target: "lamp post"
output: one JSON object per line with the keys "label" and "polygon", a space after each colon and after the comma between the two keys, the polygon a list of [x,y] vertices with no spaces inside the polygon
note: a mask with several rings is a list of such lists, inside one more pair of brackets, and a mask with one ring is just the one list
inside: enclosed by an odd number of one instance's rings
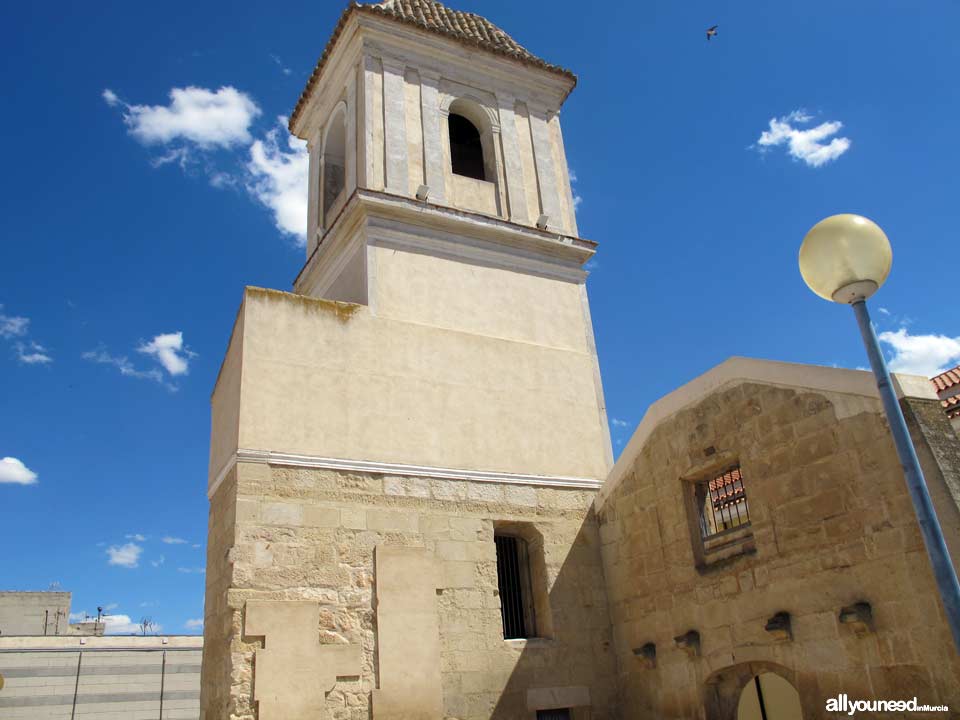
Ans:
{"label": "lamp post", "polygon": [[960,653],[960,585],[901,409],[865,303],[886,280],[892,264],[892,251],[888,240],[881,228],[867,218],[851,214],[841,214],[829,217],[816,224],[805,236],[799,252],[800,271],[806,284],[817,295],[833,302],[852,305],[876,381],[943,604],[956,648]]}

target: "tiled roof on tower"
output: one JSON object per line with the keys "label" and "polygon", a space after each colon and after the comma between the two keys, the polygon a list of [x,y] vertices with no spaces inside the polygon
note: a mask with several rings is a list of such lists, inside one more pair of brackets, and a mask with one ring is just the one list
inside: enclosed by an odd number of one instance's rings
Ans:
{"label": "tiled roof on tower", "polygon": [[932,378],[931,381],[949,418],[953,418],[960,417],[960,364],[958,366],[948,370]]}
{"label": "tiled roof on tower", "polygon": [[384,17],[469,44],[498,55],[510,57],[520,62],[568,77],[576,84],[576,76],[569,70],[549,63],[531,53],[501,29],[485,18],[476,14],[451,9],[434,0],[383,0],[374,4],[351,2],[341,16],[291,116],[289,124],[291,131],[310,94],[321,75],[328,56],[352,14],[358,12]]}

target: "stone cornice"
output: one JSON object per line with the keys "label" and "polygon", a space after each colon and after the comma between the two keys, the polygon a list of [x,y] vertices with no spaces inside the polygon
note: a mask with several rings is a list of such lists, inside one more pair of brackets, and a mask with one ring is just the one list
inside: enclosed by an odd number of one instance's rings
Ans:
{"label": "stone cornice", "polygon": [[236,451],[213,478],[208,490],[208,498],[212,498],[230,471],[240,462],[290,466],[396,476],[415,477],[558,488],[599,489],[601,482],[595,479],[579,477],[530,475],[479,470],[410,465],[375,461],[335,458],[241,448]]}
{"label": "stone cornice", "polygon": [[373,244],[407,247],[422,252],[437,253],[477,262],[488,263],[575,282],[582,282],[587,274],[581,267],[594,254],[597,243],[585,239],[560,235],[485,215],[433,204],[384,192],[357,188],[293,282],[295,289],[322,264],[327,251],[341,245],[344,234],[354,234],[360,226],[370,235],[369,241]]}

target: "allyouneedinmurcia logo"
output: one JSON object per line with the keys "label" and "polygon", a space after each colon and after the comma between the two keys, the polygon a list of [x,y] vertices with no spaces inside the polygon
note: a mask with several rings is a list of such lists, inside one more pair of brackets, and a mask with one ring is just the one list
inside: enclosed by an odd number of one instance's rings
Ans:
{"label": "allyouneedinmurcia logo", "polygon": [[941,712],[949,710],[947,706],[920,704],[916,697],[910,700],[852,700],[844,693],[835,698],[831,698],[826,701],[826,711],[852,716],[859,712]]}

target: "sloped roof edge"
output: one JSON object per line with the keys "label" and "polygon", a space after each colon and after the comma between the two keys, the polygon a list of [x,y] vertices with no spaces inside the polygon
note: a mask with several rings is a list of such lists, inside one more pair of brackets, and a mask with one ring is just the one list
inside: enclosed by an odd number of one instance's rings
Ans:
{"label": "sloped roof edge", "polygon": [[[363,13],[385,18],[459,41],[501,56],[510,58],[524,64],[563,76],[572,81],[569,93],[577,83],[577,76],[568,69],[547,62],[537,57],[515,42],[511,37],[481,16],[470,13],[449,10],[434,0],[413,0],[413,4],[435,6],[444,11],[442,22],[431,21],[426,13],[413,11],[394,0],[373,4],[365,4],[352,0],[341,15],[304,89],[300,95],[288,123],[288,129],[293,133],[293,128],[304,110],[308,99],[320,79],[324,68],[337,41],[354,13]],[[462,17],[470,20],[466,27],[456,21]]]}

